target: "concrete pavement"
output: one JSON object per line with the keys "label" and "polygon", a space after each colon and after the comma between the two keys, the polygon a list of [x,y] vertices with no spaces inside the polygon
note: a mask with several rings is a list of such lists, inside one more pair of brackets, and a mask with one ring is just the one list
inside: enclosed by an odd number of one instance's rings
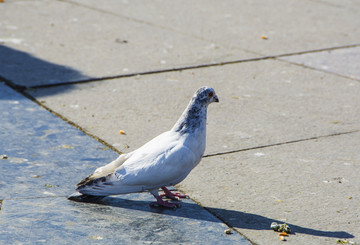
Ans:
{"label": "concrete pavement", "polygon": [[[9,227],[3,234],[12,234],[32,224],[38,232],[48,223],[37,221],[55,215],[50,207],[61,207],[61,213],[44,232],[46,239],[28,234],[28,240],[2,235],[3,241],[33,243],[41,240],[50,241],[57,229],[74,235],[60,241],[68,243],[81,238],[80,242],[127,243],[201,243],[206,242],[230,244],[246,243],[242,236],[255,244],[279,244],[278,235],[269,228],[272,221],[287,222],[294,233],[285,239],[291,244],[335,244],[339,240],[360,243],[359,190],[360,138],[360,73],[360,21],[358,17],[360,6],[357,2],[319,1],[229,1],[170,2],[166,1],[6,1],[0,4],[0,70],[4,125],[2,138],[6,138],[0,153],[9,155],[19,163],[2,160],[8,174],[1,186],[3,205],[0,222]],[[203,85],[215,87],[221,103],[209,107],[206,157],[184,182],[177,187],[201,206],[188,200],[176,214],[166,211],[155,214],[147,209],[148,194],[128,195],[108,200],[102,205],[89,204],[72,206],[64,199],[78,179],[115,157],[117,152],[130,152],[173,125],[196,89]],[[123,221],[123,229],[116,218],[136,217],[149,227],[142,231],[134,228],[134,223]],[[100,227],[110,227],[119,233],[113,240],[107,240],[111,232],[103,231],[103,235],[88,233]],[[238,233],[226,236],[222,233],[228,224]],[[158,233],[152,219],[161,219],[162,232]],[[13,219],[20,220],[24,217],[26,221],[17,227],[10,225]],[[32,142],[40,142],[25,152],[22,147]],[[76,174],[66,159],[76,162]],[[60,159],[57,165],[49,164],[47,159]],[[30,127],[22,130],[19,126],[28,121]],[[53,175],[58,164],[62,176]],[[27,171],[23,177],[16,174],[25,167]],[[40,210],[30,208],[34,205],[46,205]],[[69,136],[59,136],[61,132],[69,130]],[[105,144],[101,145],[89,138],[86,134]],[[43,200],[44,192],[52,197]],[[59,119],[42,109],[52,111]],[[15,94],[8,86],[24,95]],[[77,128],[66,126],[64,120]],[[35,100],[38,104],[31,103],[27,98]],[[21,214],[15,210],[29,210]],[[92,216],[91,220],[78,217]],[[36,175],[48,177],[35,179]],[[119,135],[121,129],[127,135]],[[21,141],[25,144],[12,144]]]}
{"label": "concrete pavement", "polygon": [[153,201],[153,197],[147,193],[134,194],[128,195],[124,198],[106,198],[97,203],[77,203],[70,201],[65,197],[74,192],[74,187],[84,173],[96,167],[99,162],[110,162],[118,155],[98,142],[8,87],[0,83],[0,107],[2,112],[0,121],[1,137],[0,150],[4,153],[0,160],[1,166],[4,171],[0,183],[1,208],[0,213],[0,244],[7,244],[100,244],[184,243],[191,244],[200,244],[206,236],[214,244],[251,244],[237,233],[226,235],[223,231],[229,228],[217,218],[191,200],[184,200],[183,207],[177,210],[171,210],[152,208],[148,204]]}

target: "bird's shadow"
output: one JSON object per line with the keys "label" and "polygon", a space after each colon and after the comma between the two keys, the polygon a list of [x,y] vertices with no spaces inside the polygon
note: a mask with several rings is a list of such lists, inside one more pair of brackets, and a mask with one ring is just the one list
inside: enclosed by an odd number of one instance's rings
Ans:
{"label": "bird's shadow", "polygon": [[[159,213],[163,215],[167,215],[212,222],[225,222],[232,227],[236,228],[252,230],[270,230],[271,222],[284,223],[281,221],[269,218],[260,215],[233,210],[230,210],[218,208],[202,207],[198,205],[191,200],[190,199],[182,200],[182,204],[179,209],[160,208],[149,207],[149,199],[143,200],[138,200],[124,199],[122,198],[109,196],[109,197],[80,201],[82,202],[96,204],[111,207],[127,209],[155,213]],[[344,231],[326,231],[309,228],[289,223],[287,223],[291,228],[291,234],[295,235],[298,233],[315,236],[347,239],[354,238],[354,235]]]}

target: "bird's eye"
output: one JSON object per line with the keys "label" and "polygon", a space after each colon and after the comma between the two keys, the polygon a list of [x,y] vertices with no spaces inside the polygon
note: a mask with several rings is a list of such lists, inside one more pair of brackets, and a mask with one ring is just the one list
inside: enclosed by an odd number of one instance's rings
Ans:
{"label": "bird's eye", "polygon": [[208,97],[213,97],[214,93],[212,92],[211,91],[208,95]]}

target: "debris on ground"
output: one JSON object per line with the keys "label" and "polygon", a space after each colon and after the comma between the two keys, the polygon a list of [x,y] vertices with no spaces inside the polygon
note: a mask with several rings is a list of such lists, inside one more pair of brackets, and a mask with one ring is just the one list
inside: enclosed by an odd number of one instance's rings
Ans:
{"label": "debris on ground", "polygon": [[284,237],[288,236],[289,233],[291,233],[291,229],[290,228],[286,223],[282,224],[278,224],[277,222],[272,222],[270,226],[272,230],[277,231],[279,235],[279,239],[282,241],[286,241],[286,238]]}
{"label": "debris on ground", "polygon": [[336,243],[339,244],[349,244],[356,245],[356,243],[352,241],[350,241],[346,239],[339,239],[339,241],[338,239]]}
{"label": "debris on ground", "polygon": [[54,186],[50,184],[46,183],[44,186],[48,188],[60,187],[58,186],[60,185],[56,185]]}
{"label": "debris on ground", "polygon": [[101,240],[104,238],[100,236],[90,236],[90,239]]}
{"label": "debris on ground", "polygon": [[227,229],[223,232],[226,234],[232,234],[232,233],[231,229]]}
{"label": "debris on ground", "polygon": [[73,149],[74,147],[70,145],[64,144],[63,145],[59,145],[58,148],[59,149]]}
{"label": "debris on ground", "polygon": [[275,231],[282,232],[284,232],[288,234],[291,233],[291,229],[290,228],[286,223],[282,224],[278,224],[277,222],[273,222],[270,227]]}
{"label": "debris on ground", "polygon": [[8,160],[8,156],[4,154],[5,155],[0,155],[0,159],[6,160],[7,158]]}

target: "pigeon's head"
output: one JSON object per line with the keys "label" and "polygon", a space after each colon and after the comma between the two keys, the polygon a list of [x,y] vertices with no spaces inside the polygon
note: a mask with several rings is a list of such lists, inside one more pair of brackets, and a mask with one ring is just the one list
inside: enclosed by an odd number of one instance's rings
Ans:
{"label": "pigeon's head", "polygon": [[199,103],[203,105],[208,105],[213,102],[219,102],[219,100],[213,88],[207,87],[200,87],[195,93],[193,97],[193,101],[194,99],[196,103]]}

